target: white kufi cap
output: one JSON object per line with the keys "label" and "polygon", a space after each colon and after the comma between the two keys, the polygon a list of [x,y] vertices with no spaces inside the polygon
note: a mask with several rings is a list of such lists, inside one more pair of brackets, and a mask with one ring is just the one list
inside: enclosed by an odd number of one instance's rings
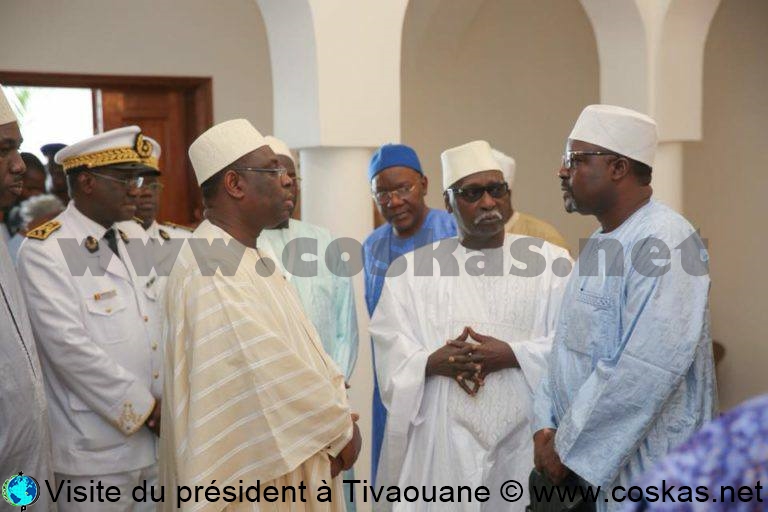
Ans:
{"label": "white kufi cap", "polygon": [[0,88],[0,125],[9,124],[7,123],[17,122],[17,118],[12,109],[1,87]]}
{"label": "white kufi cap", "polygon": [[653,167],[657,141],[657,127],[655,121],[647,115],[621,107],[609,105],[591,105],[584,108],[568,138],[572,140],[577,140],[600,146],[606,149]]}
{"label": "white kufi cap", "polygon": [[502,152],[492,148],[493,157],[497,160],[505,179],[510,188],[513,186],[516,168],[516,162],[512,157]]}
{"label": "white kufi cap", "polygon": [[283,141],[273,136],[269,135],[265,137],[265,139],[270,147],[276,155],[282,155],[286,156],[291,159],[295,167],[296,163],[295,160],[287,144]]}
{"label": "white kufi cap", "polygon": [[244,119],[235,119],[218,124],[209,129],[201,135],[191,144],[188,153],[196,174],[198,185],[202,185],[205,181],[243,156],[257,149],[268,145],[267,141],[250,122]]}
{"label": "white kufi cap", "polygon": [[501,170],[499,163],[494,157],[489,142],[478,140],[445,150],[441,155],[443,183],[443,190],[446,190],[462,178],[479,172],[491,170]]}

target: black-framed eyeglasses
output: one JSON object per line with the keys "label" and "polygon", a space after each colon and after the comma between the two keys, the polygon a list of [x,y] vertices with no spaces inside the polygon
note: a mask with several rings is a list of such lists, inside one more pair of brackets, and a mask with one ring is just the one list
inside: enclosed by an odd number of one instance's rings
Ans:
{"label": "black-framed eyeglasses", "polygon": [[471,185],[466,187],[448,188],[452,193],[468,202],[473,203],[479,201],[487,192],[493,199],[498,199],[504,197],[510,189],[506,182],[500,182],[498,183],[494,183],[484,186]]}
{"label": "black-framed eyeglasses", "polygon": [[372,191],[372,195],[377,202],[382,205],[388,204],[392,199],[395,196],[401,199],[411,193],[415,188],[417,184],[413,184],[405,185],[393,190]]}
{"label": "black-framed eyeglasses", "polygon": [[91,172],[87,173],[95,177],[100,178],[119,183],[124,187],[129,188],[141,188],[145,180],[145,177],[140,175],[136,176],[129,176],[121,178],[118,178],[103,174],[99,173]]}
{"label": "black-framed eyeglasses", "polygon": [[567,151],[562,157],[562,167],[569,170],[573,170],[577,161],[579,160],[575,160],[574,157],[588,156],[613,156],[617,157],[621,156],[616,153],[612,152],[600,151]]}
{"label": "black-framed eyeglasses", "polygon": [[243,166],[245,167],[230,167],[230,169],[237,171],[244,171],[257,172],[268,173],[280,178],[287,175],[287,169],[282,167],[268,168],[249,167]]}

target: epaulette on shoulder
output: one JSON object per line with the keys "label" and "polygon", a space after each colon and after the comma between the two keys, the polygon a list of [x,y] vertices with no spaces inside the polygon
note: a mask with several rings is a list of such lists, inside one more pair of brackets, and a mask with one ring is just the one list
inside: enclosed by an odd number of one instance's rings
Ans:
{"label": "epaulette on shoulder", "polygon": [[193,232],[194,230],[192,227],[181,225],[175,223],[169,222],[166,221],[161,223],[162,225],[182,230],[189,232]]}
{"label": "epaulette on shoulder", "polygon": [[26,237],[32,239],[43,240],[47,239],[50,235],[57,230],[62,226],[61,222],[54,220],[52,220],[36,228],[31,230],[26,233]]}

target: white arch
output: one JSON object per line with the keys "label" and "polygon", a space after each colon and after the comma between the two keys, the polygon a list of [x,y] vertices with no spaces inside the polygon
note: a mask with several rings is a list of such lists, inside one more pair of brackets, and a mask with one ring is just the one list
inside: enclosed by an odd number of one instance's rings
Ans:
{"label": "white arch", "polygon": [[267,27],[272,65],[275,114],[275,133],[295,148],[322,146],[369,147],[400,139],[400,54],[402,26],[408,0],[368,1],[351,2],[344,0],[257,0]]}
{"label": "white arch", "polygon": [[650,114],[651,94],[648,80],[650,65],[645,24],[637,3],[632,0],[580,0],[592,25],[597,43],[600,66],[600,80],[601,102],[620,105]]}
{"label": "white arch", "polygon": [[669,5],[659,38],[654,112],[660,128],[660,139],[665,140],[686,141],[702,139],[702,99],[704,51],[709,28],[719,5],[721,0],[673,0]]}
{"label": "white arch", "polygon": [[310,6],[307,0],[257,0],[267,31],[273,80],[273,107],[274,125],[273,132],[290,143],[294,147],[310,146],[319,144],[320,131],[317,52],[315,38],[315,29]]}

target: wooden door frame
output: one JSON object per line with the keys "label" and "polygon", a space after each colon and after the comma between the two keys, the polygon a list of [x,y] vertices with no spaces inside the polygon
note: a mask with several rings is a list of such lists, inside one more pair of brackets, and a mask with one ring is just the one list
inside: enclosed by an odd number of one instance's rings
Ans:
{"label": "wooden door frame", "polygon": [[[98,89],[109,88],[165,88],[183,91],[189,117],[186,123],[184,141],[187,146],[199,135],[213,125],[212,77],[164,76],[108,75],[13,71],[0,70],[0,84],[13,86],[80,88]],[[188,176],[194,176],[194,172],[188,159],[186,163]],[[192,197],[199,197],[199,192],[195,186]]]}

